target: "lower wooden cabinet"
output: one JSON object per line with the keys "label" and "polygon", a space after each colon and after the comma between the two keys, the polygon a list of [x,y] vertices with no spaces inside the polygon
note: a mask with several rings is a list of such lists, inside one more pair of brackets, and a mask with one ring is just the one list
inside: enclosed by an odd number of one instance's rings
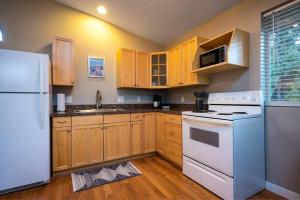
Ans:
{"label": "lower wooden cabinet", "polygon": [[143,115],[143,130],[144,134],[143,145],[143,152],[146,153],[155,152],[156,150],[156,122],[155,113],[146,113],[144,114]]}
{"label": "lower wooden cabinet", "polygon": [[53,164],[53,171],[56,172],[73,168],[126,157],[133,155],[140,155],[144,153],[158,152],[176,164],[181,165],[182,149],[181,116],[159,113],[136,113],[134,114],[118,114],[104,115],[69,117],[61,117],[53,118],[52,134]]}
{"label": "lower wooden cabinet", "polygon": [[88,144],[89,144],[88,148],[89,156],[89,164],[91,164],[101,162],[103,161],[103,151],[104,147],[103,142],[104,142],[103,135],[103,126],[97,125],[91,125],[88,130],[88,136],[89,134],[88,140]]}
{"label": "lower wooden cabinet", "polygon": [[141,121],[133,121],[135,122],[131,122],[131,155],[138,155],[143,153],[143,122]]}
{"label": "lower wooden cabinet", "polygon": [[103,161],[103,130],[102,126],[98,125],[89,125],[87,126],[76,126],[72,128],[72,167],[77,167],[89,164],[97,163]]}
{"label": "lower wooden cabinet", "polygon": [[88,163],[88,127],[86,126],[79,126],[77,127],[72,127],[72,167],[77,167],[81,166],[89,164]]}
{"label": "lower wooden cabinet", "polygon": [[53,171],[59,171],[69,169],[71,166],[71,127],[61,127],[59,128],[53,128],[52,131],[52,161]]}
{"label": "lower wooden cabinet", "polygon": [[104,160],[106,161],[124,157],[130,156],[130,122],[126,122],[124,123],[118,123],[106,124],[104,127]]}
{"label": "lower wooden cabinet", "polygon": [[165,153],[164,152],[164,131],[165,127],[164,118],[164,114],[162,113],[156,113],[156,129],[157,145],[157,152],[161,154]]}

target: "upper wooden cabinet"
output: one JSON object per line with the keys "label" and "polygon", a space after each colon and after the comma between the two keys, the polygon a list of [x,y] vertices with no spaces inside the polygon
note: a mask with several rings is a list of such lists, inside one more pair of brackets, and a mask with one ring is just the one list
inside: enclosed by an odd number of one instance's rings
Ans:
{"label": "upper wooden cabinet", "polygon": [[151,88],[167,88],[167,52],[154,52],[150,54],[151,65],[150,63],[151,69]]}
{"label": "upper wooden cabinet", "polygon": [[140,52],[133,50],[122,48],[118,50],[117,55],[117,87],[120,88],[149,88],[150,86],[150,71],[149,58],[149,54],[144,52]]}
{"label": "upper wooden cabinet", "polygon": [[52,48],[52,79],[53,85],[70,86],[74,86],[74,72],[73,57],[74,41],[71,39],[64,38],[60,37],[53,37]]}
{"label": "upper wooden cabinet", "polygon": [[226,54],[224,62],[204,67],[198,68],[200,67],[194,68],[193,72],[201,75],[206,74],[211,74],[228,71],[238,69],[247,69],[249,66],[249,33],[245,31],[236,28],[199,44],[197,52],[198,56],[199,55],[206,52],[225,45],[227,48]]}
{"label": "upper wooden cabinet", "polygon": [[205,40],[205,39],[199,37],[195,37],[181,44],[176,47],[169,50],[168,53],[168,83],[169,87],[176,87],[194,85],[204,85],[209,84],[210,80],[209,76],[205,75],[200,75],[193,73],[193,69],[197,67],[199,63],[199,59],[197,55],[197,49],[199,43]]}
{"label": "upper wooden cabinet", "polygon": [[150,86],[150,69],[149,58],[149,54],[144,52],[138,52],[137,50],[136,55],[136,87],[139,88],[149,88]]}
{"label": "upper wooden cabinet", "polygon": [[171,87],[176,87],[181,85],[182,84],[181,77],[181,54],[182,49],[180,45],[168,51],[168,86]]}
{"label": "upper wooden cabinet", "polygon": [[135,52],[136,51],[127,49],[121,48],[123,49],[119,49],[117,53],[117,87],[135,87],[135,78],[136,74],[135,69]]}

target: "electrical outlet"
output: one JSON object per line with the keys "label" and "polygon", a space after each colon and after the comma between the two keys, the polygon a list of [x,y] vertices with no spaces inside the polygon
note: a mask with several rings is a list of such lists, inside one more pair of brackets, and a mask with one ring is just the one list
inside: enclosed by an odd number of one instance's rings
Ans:
{"label": "electrical outlet", "polygon": [[184,103],[185,99],[184,100],[184,96],[181,96],[181,103]]}
{"label": "electrical outlet", "polygon": [[124,103],[125,99],[124,101],[124,96],[118,96],[118,103]]}
{"label": "electrical outlet", "polygon": [[65,97],[66,101],[66,104],[72,104],[72,96],[67,96]]}
{"label": "electrical outlet", "polygon": [[140,103],[141,101],[141,97],[139,96],[137,96],[137,102]]}

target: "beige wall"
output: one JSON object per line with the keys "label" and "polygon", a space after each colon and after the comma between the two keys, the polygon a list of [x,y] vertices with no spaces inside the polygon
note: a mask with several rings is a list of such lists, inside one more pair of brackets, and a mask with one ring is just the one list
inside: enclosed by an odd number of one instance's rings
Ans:
{"label": "beige wall", "polygon": [[[88,15],[59,4],[52,0],[0,0],[0,26],[3,27],[5,34],[5,39],[4,43],[0,43],[0,48],[7,49],[36,52],[51,53],[51,46],[52,36],[56,35],[74,39],[75,41],[74,61],[75,65],[75,78],[76,84],[72,90],[73,104],[95,104],[95,98],[96,90],[99,89],[103,92],[103,103],[117,103],[117,95],[121,95],[125,96],[125,101],[129,103],[135,103],[137,95],[141,96],[142,102],[152,102],[152,91],[130,90],[116,90],[116,52],[118,48],[123,47],[147,51],[159,50],[161,47],[144,39],[123,30],[117,27]],[[106,76],[104,79],[92,78],[88,78],[87,73],[87,58],[89,55],[96,56],[105,56],[106,60]],[[56,88],[55,91],[62,90],[69,93],[71,91],[67,89]]]}

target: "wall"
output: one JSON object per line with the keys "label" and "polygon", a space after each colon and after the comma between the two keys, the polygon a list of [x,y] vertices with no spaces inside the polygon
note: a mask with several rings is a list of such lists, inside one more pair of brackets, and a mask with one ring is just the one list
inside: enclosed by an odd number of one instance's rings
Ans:
{"label": "wall", "polygon": [[[152,102],[152,92],[145,90],[116,90],[116,52],[118,48],[123,47],[136,49],[144,51],[153,51],[160,50],[161,47],[153,43],[110,24],[83,13],[59,4],[52,0],[0,0],[0,24],[3,28],[5,33],[4,43],[0,43],[0,48],[7,49],[36,52],[51,54],[51,50],[52,36],[56,35],[74,39],[75,41],[74,59],[75,67],[75,85],[73,90],[62,88],[55,88],[54,93],[61,90],[71,94],[73,97],[73,104],[95,104],[96,89],[101,89],[103,96],[103,103],[117,103],[117,95],[125,96],[126,103],[136,103],[136,95],[141,96],[142,103]],[[105,56],[106,60],[106,76],[104,79],[92,78],[88,78],[87,73],[87,58],[89,55],[96,56]]]}
{"label": "wall", "polygon": [[[260,90],[260,17],[262,12],[284,2],[283,0],[243,0],[230,9],[224,12],[207,22],[188,32],[177,40],[165,47],[169,48],[183,41],[196,35],[208,38],[210,38],[227,31],[235,27],[242,29],[250,33],[250,69],[246,71],[235,71],[223,73],[214,76],[212,82],[209,86],[201,87],[196,87],[180,89],[173,89],[168,92],[168,98],[171,103],[179,103],[182,95],[185,99],[185,103],[194,103],[194,98],[192,93],[197,90],[204,90],[210,92],[224,92],[250,90]],[[290,108],[286,107],[266,107],[266,134],[267,180],[275,184],[295,192],[300,193],[300,157],[299,153],[300,139],[300,126],[299,122],[300,116],[300,108],[294,107]]]}

